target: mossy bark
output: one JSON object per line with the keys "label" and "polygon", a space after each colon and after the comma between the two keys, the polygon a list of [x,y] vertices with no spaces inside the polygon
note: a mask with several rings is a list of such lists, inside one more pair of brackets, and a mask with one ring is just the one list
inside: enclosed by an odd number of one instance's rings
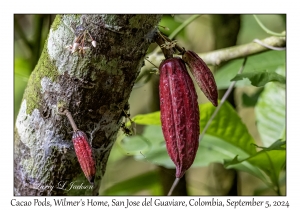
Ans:
{"label": "mossy bark", "polygon": [[[58,15],[52,26],[42,54],[29,80],[22,102],[21,108],[16,121],[14,145],[14,195],[98,195],[101,179],[105,172],[106,164],[111,149],[124,116],[123,112],[126,105],[136,78],[143,64],[143,59],[151,40],[151,35],[162,15]],[[72,142],[72,130],[67,118],[58,114],[57,107],[62,105],[71,112],[78,127],[88,135],[96,161],[97,172],[94,186],[90,186],[81,170],[75,154]],[[97,43],[96,49],[87,40],[86,45],[91,48],[82,56],[78,53],[73,54],[64,47],[68,45],[72,45],[75,35],[71,28],[72,24],[88,30]]]}

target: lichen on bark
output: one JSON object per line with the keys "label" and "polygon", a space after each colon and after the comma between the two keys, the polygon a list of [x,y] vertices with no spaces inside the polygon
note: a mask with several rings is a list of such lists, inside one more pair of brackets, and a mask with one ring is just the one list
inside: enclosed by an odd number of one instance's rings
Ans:
{"label": "lichen on bark", "polygon": [[[14,151],[14,195],[98,195],[101,179],[104,174],[108,157],[123,118],[123,108],[127,103],[130,93],[143,62],[149,44],[147,34],[155,28],[162,15],[58,15],[51,28],[40,59],[31,76],[24,94],[21,108],[16,121]],[[84,176],[77,161],[71,139],[71,127],[66,117],[58,114],[57,109],[58,104],[64,104],[73,115],[76,125],[87,134],[95,156],[97,169],[95,181],[95,185],[91,188]],[[72,22],[76,26],[81,26],[90,33],[97,42],[97,48],[90,47],[83,57],[77,53],[72,54],[65,47],[72,44],[75,36],[71,28]],[[72,184],[78,185],[80,189],[67,190]]]}

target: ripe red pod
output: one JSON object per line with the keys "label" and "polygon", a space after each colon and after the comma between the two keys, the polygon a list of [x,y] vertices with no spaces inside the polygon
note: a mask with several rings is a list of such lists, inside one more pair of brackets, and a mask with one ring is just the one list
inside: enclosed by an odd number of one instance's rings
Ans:
{"label": "ripe red pod", "polygon": [[197,101],[197,96],[193,82],[188,73],[185,64],[181,58],[169,58],[161,63],[159,68],[160,72],[160,82],[159,86],[162,129],[165,140],[168,153],[176,167],[176,177],[180,178],[185,174],[186,170],[190,168],[195,158],[199,143],[198,141],[200,129],[199,126],[199,109]]}
{"label": "ripe red pod", "polygon": [[216,84],[214,77],[212,73],[206,64],[195,52],[191,51],[187,50],[189,51],[185,51],[182,57],[182,58],[187,64],[196,81],[200,88],[207,98],[211,101],[214,106],[218,106],[218,92]]}
{"label": "ripe red pod", "polygon": [[95,176],[96,171],[95,166],[95,162],[92,153],[92,149],[89,143],[88,144],[88,139],[86,135],[83,131],[78,130],[73,133],[73,134],[72,138],[76,154],[82,170],[90,183],[93,184]]}

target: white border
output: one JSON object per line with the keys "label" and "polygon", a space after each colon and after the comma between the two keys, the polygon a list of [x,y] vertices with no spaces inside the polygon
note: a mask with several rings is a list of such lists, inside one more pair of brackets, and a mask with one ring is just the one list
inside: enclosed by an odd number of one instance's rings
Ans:
{"label": "white border", "polygon": [[[287,146],[287,196],[281,197],[257,197],[254,199],[277,200],[288,200],[290,204],[289,209],[298,209],[300,205],[298,193],[300,185],[298,176],[299,170],[299,138],[299,99],[299,93],[300,89],[299,82],[300,77],[299,60],[299,14],[297,1],[259,1],[255,0],[249,1],[240,1],[235,0],[229,1],[220,0],[210,1],[156,1],[81,1],[38,1],[26,0],[28,1],[15,1],[3,2],[1,6],[1,15],[0,22],[1,31],[0,35],[1,39],[1,80],[0,84],[1,98],[1,108],[0,110],[1,122],[0,126],[1,130],[1,156],[0,160],[1,172],[1,196],[1,205],[6,209],[11,208],[10,201],[14,198],[25,200],[34,199],[34,197],[13,197],[13,93],[13,14],[18,13],[110,13],[163,13],[167,14],[198,13],[208,14],[229,13],[246,13],[250,14],[255,13],[287,13],[287,137],[288,141]],[[97,197],[96,200],[110,200],[114,197]],[[158,209],[169,209],[177,207],[154,207]],[[131,199],[143,200],[143,197],[129,197]],[[77,200],[82,197],[69,197],[70,200]],[[176,199],[185,200],[189,200],[190,196],[186,198],[182,197]],[[227,197],[216,197],[226,201]],[[252,197],[240,197],[243,199],[249,199]],[[127,197],[116,197],[120,199],[126,199]],[[205,200],[211,197],[204,197]],[[44,200],[40,196],[39,200]],[[83,197],[84,200],[89,197]],[[46,199],[54,199],[49,197]]]}

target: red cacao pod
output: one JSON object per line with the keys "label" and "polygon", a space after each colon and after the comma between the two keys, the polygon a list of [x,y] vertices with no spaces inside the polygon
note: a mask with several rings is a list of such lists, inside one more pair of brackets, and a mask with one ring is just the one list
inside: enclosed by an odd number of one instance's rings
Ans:
{"label": "red cacao pod", "polygon": [[74,132],[72,138],[76,155],[80,164],[81,168],[89,182],[93,184],[95,176],[96,171],[95,166],[95,162],[92,153],[92,149],[89,143],[86,134],[82,131],[79,130]]}
{"label": "red cacao pod", "polygon": [[214,77],[212,73],[206,64],[195,52],[191,51],[185,51],[182,57],[182,59],[186,62],[189,67],[190,70],[200,88],[207,98],[211,101],[214,106],[218,106],[218,92],[216,84]]}
{"label": "red cacao pod", "polygon": [[176,167],[176,177],[180,178],[185,174],[186,170],[190,168],[195,158],[199,143],[198,141],[200,129],[199,126],[199,109],[197,101],[197,96],[193,82],[188,73],[185,64],[181,58],[169,58],[161,63],[159,68],[160,72],[160,82],[159,86],[162,129],[165,140],[168,153]]}

